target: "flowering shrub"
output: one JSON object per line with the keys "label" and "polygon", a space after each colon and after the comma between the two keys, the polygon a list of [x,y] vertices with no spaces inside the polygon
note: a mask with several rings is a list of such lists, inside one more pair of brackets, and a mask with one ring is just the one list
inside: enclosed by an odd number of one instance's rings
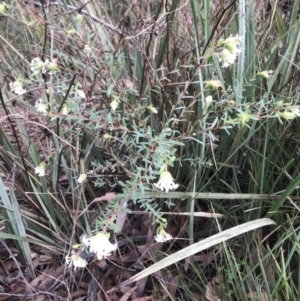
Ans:
{"label": "flowering shrub", "polygon": [[[109,158],[108,164],[104,164],[98,160],[92,160],[90,166],[85,166],[77,176],[77,184],[85,186],[88,182],[90,177],[109,173],[116,174],[125,172],[125,179],[98,177],[93,183],[97,186],[118,186],[122,188],[122,197],[131,200],[159,219],[162,215],[156,209],[152,199],[145,197],[141,199],[140,195],[155,188],[167,192],[181,188],[172,175],[172,168],[178,159],[177,155],[178,149],[183,148],[186,141],[192,141],[203,145],[204,140],[200,141],[197,132],[192,128],[183,136],[174,125],[184,124],[185,120],[189,113],[187,107],[178,102],[176,106],[172,106],[171,112],[182,110],[180,114],[172,113],[164,123],[157,124],[154,116],[165,113],[159,109],[146,98],[137,103],[139,94],[133,82],[125,81],[123,89],[117,88],[117,83],[120,79],[121,72],[120,65],[109,53],[103,57],[103,64],[108,71],[102,75],[107,75],[107,89],[103,90],[108,100],[104,109],[104,114],[100,113],[93,109],[87,110],[81,100],[91,98],[84,90],[83,82],[77,82],[68,86],[54,84],[45,91],[47,96],[38,98],[35,103],[36,112],[50,118],[50,122],[55,123],[58,119],[63,124],[72,124],[73,129],[81,129],[84,120],[89,120],[84,129],[92,133],[101,128],[103,140],[97,144],[99,148],[105,150]],[[221,125],[224,130],[229,129],[234,125],[246,126],[252,120],[258,120],[259,113],[249,106],[244,109],[235,107],[235,119],[226,114],[220,119],[211,119],[211,112],[217,108],[218,104],[213,91],[221,92],[221,97],[227,98],[231,92],[230,88],[226,89],[224,82],[217,78],[209,78],[204,81],[204,88],[207,93],[203,103],[203,112],[205,116],[200,122],[205,130],[204,122],[211,122],[210,127]],[[243,38],[231,35],[227,38],[219,40],[212,55],[216,55],[224,68],[234,65],[241,50],[239,44]],[[38,56],[31,60],[31,81],[39,83],[40,79],[34,79],[38,74],[51,75],[54,80],[58,79],[63,69],[59,67],[59,59],[43,60]],[[116,250],[116,245],[109,245],[108,240],[100,234],[94,238],[85,239],[83,244],[96,254],[99,259],[109,255],[111,251]],[[110,221],[110,228],[114,228],[115,214],[121,204],[117,201],[114,206],[107,206],[105,210],[105,218],[99,221],[99,227],[103,226],[107,217]],[[299,116],[298,109],[286,109],[269,115],[269,116],[290,120]],[[11,91],[19,96],[27,91],[23,87],[23,79],[10,83]],[[83,48],[83,53],[87,54],[87,63],[91,55],[97,58],[97,49],[86,43]],[[163,242],[172,238],[164,230],[163,226],[155,237],[156,241]],[[35,173],[41,177],[45,177],[45,162],[35,167]],[[269,79],[271,71],[261,71],[256,75]],[[217,140],[212,131],[208,131],[208,135],[213,141]],[[104,241],[108,244],[107,248],[97,249]],[[157,84],[154,90],[166,79],[162,76]],[[115,153],[118,148],[124,150],[124,155]],[[204,160],[202,165],[210,167],[211,163]],[[77,261],[76,256],[68,262]],[[190,158],[191,166],[196,163]],[[82,260],[77,266],[85,264]],[[134,106],[131,101],[136,101]],[[182,97],[184,103],[186,97]]]}
{"label": "flowering shrub", "polygon": [[[91,1],[80,9],[73,9],[59,16],[64,8],[55,1],[48,6],[39,4],[23,7],[16,0],[8,5],[2,1],[0,5],[1,18],[12,13],[11,21],[22,13],[22,26],[26,27],[26,33],[9,35],[2,42],[7,44],[2,48],[16,52],[14,56],[6,52],[10,62],[2,65],[3,71],[2,105],[6,116],[1,120],[10,120],[16,146],[15,152],[10,139],[1,137],[1,145],[6,143],[5,163],[6,172],[12,170],[24,188],[26,199],[47,222],[47,232],[43,228],[40,235],[46,243],[65,251],[67,243],[72,250],[65,258],[65,262],[74,269],[87,267],[90,254],[101,260],[117,253],[118,247],[108,233],[120,233],[128,221],[126,217],[133,210],[145,211],[153,220],[153,239],[160,244],[171,240],[178,234],[170,230],[167,220],[163,218],[165,210],[190,201],[191,219],[196,205],[190,199],[199,192],[224,192],[233,191],[242,192],[238,183],[242,165],[253,165],[252,156],[256,145],[262,146],[255,136],[258,127],[276,128],[277,124],[289,123],[300,116],[297,98],[287,98],[280,89],[290,84],[297,72],[287,77],[276,91],[271,93],[272,87],[277,85],[276,76],[284,76],[292,67],[278,73],[265,52],[261,58],[256,50],[250,48],[249,37],[254,33],[236,35],[236,26],[228,26],[220,31],[200,33],[198,24],[193,30],[182,31],[181,24],[172,21],[182,8],[167,13],[168,6],[189,2],[179,1],[165,1],[162,11],[165,11],[165,25],[161,15],[155,22],[137,22],[147,27],[136,33],[126,26],[113,26],[101,17],[92,16],[91,6],[103,2]],[[249,168],[248,172],[253,180],[252,189],[263,191],[264,171],[254,172]],[[25,50],[13,41],[33,38],[35,46]],[[271,173],[290,175],[278,161]],[[28,123],[38,133],[33,137],[27,131]],[[79,245],[74,245],[72,240],[78,240],[82,233],[87,233]],[[282,62],[295,62],[296,58],[287,56]],[[274,164],[272,158],[263,162],[262,166]],[[266,139],[273,139],[279,135],[266,133]],[[105,192],[114,194],[113,198],[103,199]],[[180,29],[177,35],[172,32],[177,25]],[[247,61],[243,61],[245,51],[249,57]],[[219,32],[222,37],[216,42],[215,38]],[[269,152],[267,141],[263,152]],[[194,13],[195,21],[202,14]],[[288,54],[296,54],[290,48]],[[279,191],[287,188],[283,184]],[[164,32],[161,37],[158,28]],[[92,21],[87,25],[87,17]],[[280,40],[284,44],[284,34]],[[193,228],[190,223],[191,238]]]}

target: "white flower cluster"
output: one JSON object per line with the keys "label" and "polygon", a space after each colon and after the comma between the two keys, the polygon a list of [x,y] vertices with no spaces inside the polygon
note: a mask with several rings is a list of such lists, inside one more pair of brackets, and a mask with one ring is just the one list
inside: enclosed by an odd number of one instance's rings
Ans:
{"label": "white flower cluster", "polygon": [[35,108],[36,108],[38,112],[42,113],[43,115],[47,115],[48,113],[48,109],[46,103],[42,100],[44,99],[38,99],[35,104]]}
{"label": "white flower cluster", "polygon": [[33,75],[36,75],[42,72],[42,73],[46,74],[45,73],[53,74],[57,72],[58,70],[57,60],[55,59],[54,59],[51,61],[50,62],[48,58],[44,63],[38,56],[31,61],[31,71],[33,71]]}
{"label": "white flower cluster", "polygon": [[87,177],[87,174],[83,173],[84,174],[81,174],[77,180],[80,185]]}
{"label": "white flower cluster", "polygon": [[[110,243],[109,238],[110,235],[107,233],[100,232],[97,234],[89,238],[85,237],[83,238],[82,243],[88,248],[90,253],[96,253],[97,259],[100,260],[105,259],[106,257],[111,255],[111,252],[116,250],[117,248],[117,244],[114,244]],[[74,254],[65,258],[66,262],[69,266],[70,268],[73,264],[75,271],[77,267],[86,267],[87,263],[78,253]]]}
{"label": "white flower cluster", "polygon": [[92,49],[87,43],[84,47],[84,51],[83,49],[84,53],[86,53],[89,57],[90,53],[91,55]]}
{"label": "white flower cluster", "polygon": [[[109,240],[110,235],[108,233],[100,232],[90,238],[84,237],[82,241],[82,245],[86,246],[89,250],[90,253],[96,253],[97,259],[100,260],[104,259],[109,256],[111,256],[111,253],[117,249],[117,244],[112,244]],[[79,252],[70,255],[65,257],[66,262],[70,267],[74,266],[74,269],[86,267],[87,261],[81,257]],[[161,226],[159,229],[155,238],[156,242],[162,243],[172,239],[172,235],[168,234]]]}
{"label": "white flower cluster", "polygon": [[151,105],[150,105],[147,107],[152,113],[157,114],[158,113],[157,109]]}
{"label": "white flower cluster", "polygon": [[16,80],[18,81],[12,82],[9,84],[10,86],[11,91],[18,95],[20,95],[26,92],[26,89],[23,89],[23,82],[20,80]]}
{"label": "white flower cluster", "polygon": [[41,164],[35,167],[35,174],[36,174],[41,177],[45,176],[46,172],[45,174],[45,162],[41,162],[43,163],[39,163]]}
{"label": "white flower cluster", "polygon": [[165,189],[166,191],[167,194],[169,190],[174,190],[178,188],[180,186],[177,184],[175,184],[174,180],[170,172],[166,171],[165,171],[161,173],[158,183],[154,183],[154,185],[162,191]]}
{"label": "white flower cluster", "polygon": [[109,234],[106,234],[102,232],[99,232],[98,234],[92,237],[88,238],[84,237],[83,242],[86,246],[90,248],[89,251],[95,253],[96,253],[98,261],[99,260],[101,260],[111,255],[111,252],[116,250],[117,248],[117,244],[111,244],[109,240]]}
{"label": "white flower cluster", "polygon": [[110,106],[114,112],[117,108],[118,108],[119,104],[117,100],[113,100],[110,104]]}
{"label": "white flower cluster", "polygon": [[77,89],[76,92],[81,98],[85,98],[86,96],[83,90],[79,89]]}
{"label": "white flower cluster", "polygon": [[162,229],[154,238],[155,238],[156,242],[162,243],[172,239],[172,235],[170,235],[170,234],[166,232]]}
{"label": "white flower cluster", "polygon": [[66,262],[69,266],[70,268],[73,264],[74,267],[74,270],[79,267],[80,268],[86,267],[87,263],[88,262],[77,254],[76,253],[70,256],[66,256],[65,261],[66,259]]}
{"label": "white flower cluster", "polygon": [[220,56],[219,61],[223,63],[222,67],[225,68],[234,63],[237,57],[241,50],[239,47],[238,49],[239,43],[242,39],[238,35],[234,36],[229,35],[231,36],[225,40],[220,40],[218,43],[219,47],[221,45],[224,47],[222,51]]}
{"label": "white flower cluster", "polygon": [[70,111],[68,105],[64,105],[62,108],[61,113],[63,115],[68,115],[69,111]]}

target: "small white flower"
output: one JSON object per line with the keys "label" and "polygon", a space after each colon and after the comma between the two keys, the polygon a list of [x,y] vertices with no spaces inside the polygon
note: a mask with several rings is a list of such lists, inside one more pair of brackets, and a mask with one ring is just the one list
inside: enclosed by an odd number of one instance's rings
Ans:
{"label": "small white flower", "polygon": [[271,74],[274,72],[270,70],[268,71],[262,71],[256,74],[259,75],[265,78],[269,79],[270,78],[270,74]]}
{"label": "small white flower", "polygon": [[240,47],[238,49],[239,43],[242,39],[238,35],[234,36],[230,35],[230,37],[225,40],[219,40],[218,45],[224,47],[223,49],[219,60],[223,62],[223,63],[222,67],[225,68],[229,66],[234,63],[238,55],[241,51]]}
{"label": "small white flower", "polygon": [[80,185],[87,177],[87,174],[83,173],[85,174],[81,174],[78,179],[79,180],[77,180]]}
{"label": "small white flower", "polygon": [[23,89],[23,84],[21,80],[16,80],[18,81],[12,82],[9,84],[10,86],[11,91],[18,95],[22,94],[26,92],[26,89]]}
{"label": "small white flower", "polygon": [[66,256],[65,258],[66,262],[69,266],[70,268],[73,264],[75,271],[77,267],[82,268],[86,267],[87,263],[88,262],[77,254],[76,253],[70,256]]}
{"label": "small white flower", "polygon": [[109,240],[109,236],[111,236],[107,233],[99,232],[98,234],[89,238],[84,237],[82,241],[86,246],[90,248],[89,251],[92,253],[96,253],[97,257],[98,260],[102,260],[104,258],[111,255],[111,252],[116,250],[117,248],[117,244],[111,244]]}
{"label": "small white flower", "polygon": [[47,59],[45,63],[45,65],[46,69],[44,73],[48,70],[48,73],[51,75],[56,73],[57,71],[58,73],[58,68],[57,59],[52,59],[54,60],[50,61]]}
{"label": "small white flower", "polygon": [[228,49],[224,48],[221,54],[220,61],[224,62],[223,63],[222,67],[225,68],[232,64],[234,64],[237,56],[237,54],[235,53],[230,52]]}
{"label": "small white flower", "polygon": [[106,134],[103,135],[104,140],[105,139],[109,139],[114,138],[112,136],[106,133]]}
{"label": "small white flower", "polygon": [[40,165],[35,167],[35,174],[36,174],[41,177],[45,176],[45,162],[41,162],[43,163],[40,163]]}
{"label": "small white flower", "polygon": [[40,72],[45,73],[46,73],[46,64],[38,57],[34,58],[31,62],[31,71],[33,71],[33,75],[36,75],[40,73]]}
{"label": "small white flower", "polygon": [[205,114],[206,114],[209,108],[213,102],[213,99],[211,95],[210,95],[206,97],[205,100]]}
{"label": "small white flower", "polygon": [[83,51],[88,55],[90,55],[91,51],[92,53],[92,48],[87,44],[84,46],[84,50]]}
{"label": "small white flower", "polygon": [[211,104],[213,101],[213,99],[211,95],[210,95],[205,98],[205,102],[208,104]]}
{"label": "small white flower", "polygon": [[76,91],[78,95],[82,98],[85,98],[86,96],[83,90],[77,89]]}
{"label": "small white flower", "polygon": [[162,172],[164,173],[161,173],[158,183],[154,183],[154,185],[162,191],[165,189],[166,191],[167,194],[169,190],[174,190],[178,188],[179,186],[179,185],[174,183],[174,180],[170,172],[166,171]]}
{"label": "small white flower", "polygon": [[67,105],[64,105],[61,111],[61,114],[66,115],[69,113],[69,109]]}
{"label": "small white flower", "polygon": [[208,80],[210,81],[205,81],[206,85],[205,88],[211,87],[213,89],[218,89],[220,86],[223,90],[224,89],[222,84],[220,80]]}
{"label": "small white flower", "polygon": [[84,20],[84,15],[80,14],[77,14],[74,19],[80,23]]}
{"label": "small white flower", "polygon": [[166,232],[162,229],[159,234],[158,232],[157,235],[153,238],[155,238],[156,242],[162,243],[172,239],[172,235],[170,235],[170,234]]}
{"label": "small white flower", "polygon": [[242,50],[238,48],[239,44],[239,42],[243,39],[237,35],[235,36],[229,35],[231,36],[224,41],[224,45],[231,53],[236,54],[240,52]]}
{"label": "small white flower", "polygon": [[73,35],[77,33],[75,29],[74,28],[69,30],[68,29],[67,35]]}
{"label": "small white flower", "polygon": [[46,115],[48,114],[48,110],[47,106],[44,102],[43,99],[38,99],[35,104],[35,106],[38,112],[43,113],[41,114]]}
{"label": "small white flower", "polygon": [[287,120],[292,120],[296,118],[296,117],[300,117],[300,110],[297,108],[293,108],[288,111],[289,110],[285,110],[285,111],[281,113],[278,113],[276,114],[283,118]]}
{"label": "small white flower", "polygon": [[111,107],[114,112],[118,107],[119,103],[115,100],[113,100],[110,104]]}
{"label": "small white flower", "polygon": [[293,113],[298,117],[300,117],[300,109],[298,108],[292,108],[290,109],[292,113]]}
{"label": "small white flower", "polygon": [[5,13],[6,8],[8,8],[8,6],[3,0],[2,3],[0,5],[0,13]]}
{"label": "small white flower", "polygon": [[147,107],[152,113],[157,114],[158,112],[156,108],[151,105]]}

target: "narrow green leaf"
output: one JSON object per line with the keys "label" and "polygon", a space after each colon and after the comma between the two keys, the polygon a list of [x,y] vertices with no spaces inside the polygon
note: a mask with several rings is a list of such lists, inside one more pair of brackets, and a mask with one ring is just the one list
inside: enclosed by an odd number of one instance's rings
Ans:
{"label": "narrow green leaf", "polygon": [[256,229],[269,225],[274,225],[276,224],[273,220],[266,218],[261,219],[248,222],[243,224],[224,231],[212,236],[192,245],[181,250],[173,254],[158,262],[134,276],[127,280],[123,282],[106,293],[109,293],[118,289],[119,288],[130,284],[167,267],[168,266],[188,257],[193,255],[199,252],[209,248],[222,242],[224,242],[232,238]]}

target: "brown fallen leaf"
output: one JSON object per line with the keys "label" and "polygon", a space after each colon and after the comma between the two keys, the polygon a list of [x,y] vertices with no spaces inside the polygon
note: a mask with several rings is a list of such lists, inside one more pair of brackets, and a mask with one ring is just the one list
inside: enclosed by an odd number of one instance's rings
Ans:
{"label": "brown fallen leaf", "polygon": [[167,283],[167,286],[169,290],[171,295],[174,296],[175,296],[176,292],[178,288],[179,281],[179,277],[178,275],[174,277],[168,285]]}
{"label": "brown fallen leaf", "polygon": [[137,286],[135,286],[131,288],[121,297],[122,298],[118,300],[120,301],[127,301],[135,290],[137,289]]}
{"label": "brown fallen leaf", "polygon": [[215,276],[206,286],[206,290],[205,297],[210,301],[221,301],[221,293],[219,289],[220,284],[224,281],[223,280],[221,276]]}
{"label": "brown fallen leaf", "polygon": [[37,289],[48,291],[48,290],[57,280],[63,273],[64,275],[65,268],[65,264],[53,270],[51,269],[47,269],[47,273],[45,273],[45,271],[38,277],[40,281],[40,284],[38,281],[37,285],[33,286],[34,287]]}
{"label": "brown fallen leaf", "polygon": [[71,294],[72,300],[74,297],[81,296],[86,296],[87,292],[87,289],[79,289],[77,290],[72,293]]}
{"label": "brown fallen leaf", "polygon": [[120,233],[122,230],[124,225],[127,218],[127,212],[125,207],[120,205],[117,211],[116,222],[117,229],[113,231],[117,234]]}
{"label": "brown fallen leaf", "polygon": [[35,301],[44,301],[45,299],[44,295],[37,295],[39,296],[35,297]]}

